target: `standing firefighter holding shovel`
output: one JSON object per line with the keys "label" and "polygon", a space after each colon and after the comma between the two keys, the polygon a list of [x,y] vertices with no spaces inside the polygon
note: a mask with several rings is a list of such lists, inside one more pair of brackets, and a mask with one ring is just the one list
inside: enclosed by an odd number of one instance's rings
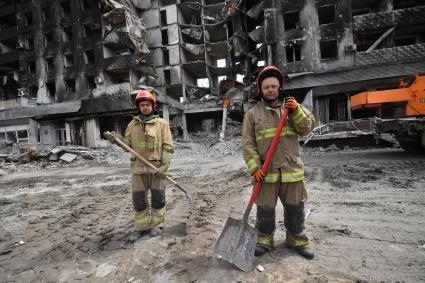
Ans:
{"label": "standing firefighter holding shovel", "polygon": [[[243,154],[248,168],[255,182],[248,205],[241,220],[229,217],[214,247],[214,256],[233,264],[242,270],[247,272],[252,270],[253,256],[260,256],[274,249],[273,237],[275,226],[275,209],[278,198],[283,203],[285,213],[286,243],[304,257],[311,259],[315,256],[309,244],[304,223],[304,203],[307,197],[306,189],[303,182],[304,174],[303,164],[300,157],[300,149],[298,137],[310,133],[316,124],[313,115],[306,109],[297,103],[294,97],[289,97],[284,100],[283,93],[284,76],[280,70],[273,66],[267,66],[259,74],[257,80],[257,93],[261,101],[245,114],[243,125]],[[248,217],[255,201],[257,208],[256,230],[248,224]]]}
{"label": "standing firefighter holding shovel", "polygon": [[[276,66],[267,66],[259,74],[257,78],[257,93],[261,101],[247,112],[244,118],[243,129],[243,155],[248,168],[255,181],[262,183],[255,202],[257,206],[256,231],[258,231],[255,252],[255,256],[260,256],[274,248],[273,237],[275,226],[275,207],[279,198],[284,207],[284,223],[286,230],[286,245],[293,248],[305,258],[312,259],[314,254],[307,237],[304,221],[304,203],[308,197],[304,184],[304,172],[303,163],[300,156],[300,149],[298,137],[306,135],[314,129],[315,121],[313,115],[292,97],[283,98],[283,89],[284,79],[283,74]],[[286,123],[283,128],[267,172],[263,170],[264,161],[271,144],[284,109],[287,109],[289,113]]]}
{"label": "standing firefighter holding shovel", "polygon": [[[147,90],[141,90],[136,94],[135,103],[138,111],[138,115],[134,117],[127,127],[124,138],[117,138],[117,134],[107,132],[105,133],[111,141],[115,142],[133,154],[131,160],[132,184],[132,193],[133,207],[135,212],[134,223],[134,229],[130,236],[130,242],[134,242],[141,238],[145,233],[149,233],[151,237],[160,236],[164,224],[165,212],[165,194],[164,179],[167,178],[173,182],[172,179],[166,176],[174,151],[169,124],[157,115],[157,103],[155,97]],[[151,208],[149,213],[147,197],[148,190],[150,191],[151,199]]]}

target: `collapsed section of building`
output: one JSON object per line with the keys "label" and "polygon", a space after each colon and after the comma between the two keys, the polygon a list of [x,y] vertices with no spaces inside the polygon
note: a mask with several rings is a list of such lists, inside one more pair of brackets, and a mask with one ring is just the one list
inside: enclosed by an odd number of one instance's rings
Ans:
{"label": "collapsed section of building", "polygon": [[244,110],[250,107],[256,75],[262,66],[274,64],[283,69],[287,76],[284,92],[308,103],[321,124],[370,116],[367,112],[352,113],[349,101],[350,96],[371,89],[387,89],[396,87],[401,78],[425,72],[425,7],[420,0],[344,0],[263,1],[243,0],[224,1],[220,0],[59,0],[0,0],[0,141],[19,142],[47,145],[71,144],[98,147],[106,144],[100,133],[109,130],[123,132],[134,111],[132,101],[135,91],[142,88],[155,88],[162,116],[170,122],[174,135],[189,139],[189,132],[202,128],[202,120],[209,120],[218,128],[228,107],[232,118],[241,119]]}
{"label": "collapsed section of building", "polygon": [[174,1],[65,0],[61,1],[1,1],[0,30],[1,53],[0,60],[2,79],[0,113],[0,140],[48,145],[72,144],[93,147],[102,146],[105,142],[100,134],[107,130],[124,131],[134,112],[132,101],[134,90],[155,87],[162,114],[171,124],[176,135],[181,134],[188,140],[188,131],[197,124],[188,122],[188,115],[193,122],[204,116],[216,118],[217,112],[222,110],[216,99],[219,76],[227,74],[229,64],[225,62],[228,55],[226,26],[219,14],[225,4],[218,1],[207,3],[178,3]]}

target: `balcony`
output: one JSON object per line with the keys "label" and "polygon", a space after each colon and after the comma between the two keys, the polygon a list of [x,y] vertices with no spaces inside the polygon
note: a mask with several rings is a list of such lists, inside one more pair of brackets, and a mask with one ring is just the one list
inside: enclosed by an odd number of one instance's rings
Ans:
{"label": "balcony", "polygon": [[149,54],[143,54],[143,55],[141,59],[143,60],[139,63],[136,62],[136,57],[134,54],[126,55],[121,55],[108,58],[104,58],[104,62],[103,66],[105,70],[109,70],[124,69],[133,68],[137,69],[137,67],[152,63],[152,56],[149,52]]}
{"label": "balcony", "polygon": [[353,17],[353,28],[354,32],[361,32],[365,31],[374,30],[387,29],[394,26],[401,27],[417,25],[423,25],[425,22],[425,6],[419,6],[415,7],[391,11],[390,12],[374,13],[356,16]]}
{"label": "balcony", "polygon": [[35,81],[36,77],[36,74],[21,73],[19,76],[19,81],[23,82],[34,81]]}
{"label": "balcony", "polygon": [[25,107],[29,106],[28,105],[28,98],[24,97],[19,97],[15,99],[5,100],[0,100],[0,110],[11,109]]}
{"label": "balcony", "polygon": [[355,66],[373,65],[384,64],[392,63],[390,64],[412,62],[425,60],[425,43],[421,44],[411,45],[380,49],[374,50],[368,53],[364,52],[359,52],[355,54]]}

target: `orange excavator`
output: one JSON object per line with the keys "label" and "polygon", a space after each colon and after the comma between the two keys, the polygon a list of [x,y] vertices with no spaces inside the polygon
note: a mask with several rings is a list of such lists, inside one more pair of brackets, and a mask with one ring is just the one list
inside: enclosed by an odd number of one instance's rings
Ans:
{"label": "orange excavator", "polygon": [[364,117],[378,117],[376,126],[377,136],[384,133],[389,133],[394,135],[403,149],[410,152],[425,151],[425,76],[416,75],[413,82],[410,83],[405,80],[401,80],[399,88],[376,91],[367,91],[351,96],[351,107],[353,116]]}

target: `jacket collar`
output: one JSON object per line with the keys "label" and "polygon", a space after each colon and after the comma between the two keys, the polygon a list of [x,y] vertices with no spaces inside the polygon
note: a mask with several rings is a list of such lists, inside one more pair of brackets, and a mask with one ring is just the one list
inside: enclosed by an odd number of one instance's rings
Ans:
{"label": "jacket collar", "polygon": [[148,120],[144,122],[142,120],[139,116],[134,116],[133,119],[134,120],[141,124],[146,123],[144,124],[154,123],[159,116],[157,115],[153,115],[153,117],[152,117]]}
{"label": "jacket collar", "polygon": [[262,101],[261,99],[260,104],[267,109],[277,109],[282,107],[282,101],[279,100],[279,102],[275,107],[271,107],[268,103],[263,100]]}

